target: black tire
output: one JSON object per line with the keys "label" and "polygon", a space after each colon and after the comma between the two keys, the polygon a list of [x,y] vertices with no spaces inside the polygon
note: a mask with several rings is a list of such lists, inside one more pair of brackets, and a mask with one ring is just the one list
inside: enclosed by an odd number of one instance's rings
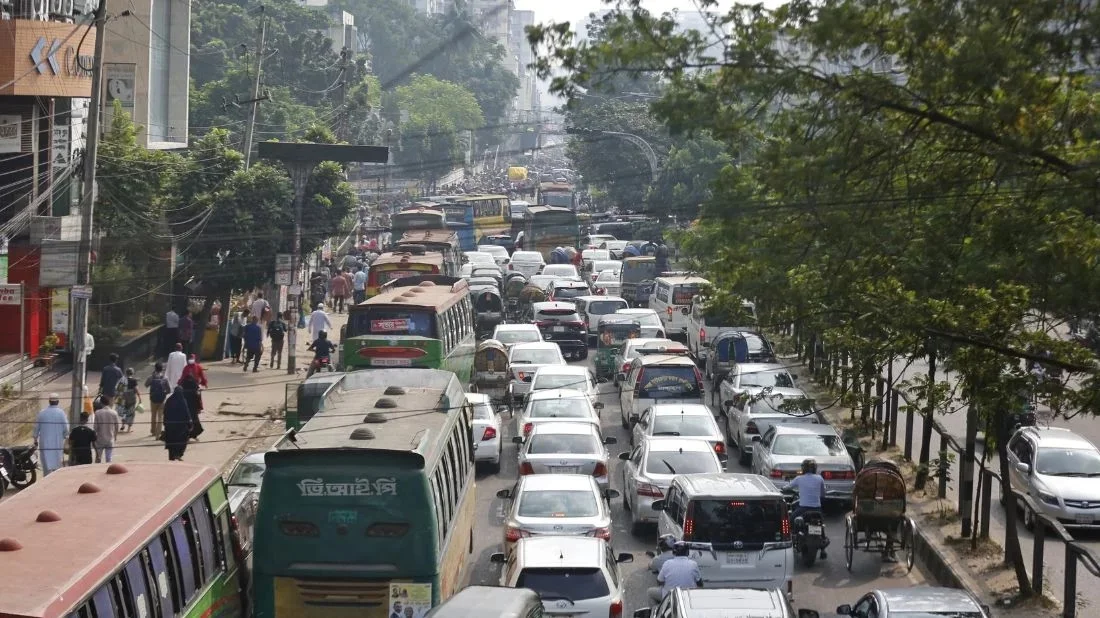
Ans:
{"label": "black tire", "polygon": [[804,567],[809,568],[814,565],[818,554],[818,549],[810,550],[804,546],[801,551],[801,561]]}
{"label": "black tire", "polygon": [[26,474],[25,479],[21,481],[12,480],[11,485],[15,488],[20,490],[25,489],[34,483],[35,483],[37,476],[37,468],[31,468]]}
{"label": "black tire", "polygon": [[856,541],[856,536],[851,515],[846,517],[845,526],[845,540],[844,544],[845,556],[845,564],[848,571],[851,572],[853,563],[855,545]]}
{"label": "black tire", "polygon": [[578,353],[578,356],[580,360],[586,360],[588,357],[588,351],[587,349],[583,349],[582,351]]}

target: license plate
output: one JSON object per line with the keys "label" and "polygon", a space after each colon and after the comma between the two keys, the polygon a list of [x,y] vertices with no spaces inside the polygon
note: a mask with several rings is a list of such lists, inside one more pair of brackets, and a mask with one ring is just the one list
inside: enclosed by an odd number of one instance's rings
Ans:
{"label": "license plate", "polygon": [[552,473],[563,474],[575,474],[579,473],[579,466],[561,466],[557,467],[552,467]]}
{"label": "license plate", "polygon": [[1079,524],[1092,524],[1095,518],[1091,515],[1075,515],[1075,522]]}
{"label": "license plate", "polygon": [[552,332],[561,333],[563,333],[567,331],[566,327],[562,326],[556,326],[552,327]]}
{"label": "license plate", "polygon": [[748,554],[730,552],[726,554],[726,565],[748,565],[749,561],[749,557]]}
{"label": "license plate", "polygon": [[823,526],[815,525],[808,525],[807,528],[807,533],[811,535],[823,535]]}
{"label": "license plate", "polygon": [[390,358],[374,358],[371,362],[371,366],[386,367],[412,367],[412,359]]}

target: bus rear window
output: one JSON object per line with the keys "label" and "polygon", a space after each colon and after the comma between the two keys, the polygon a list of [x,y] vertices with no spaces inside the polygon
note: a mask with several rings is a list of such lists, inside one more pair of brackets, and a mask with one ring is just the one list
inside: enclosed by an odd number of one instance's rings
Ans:
{"label": "bus rear window", "polygon": [[713,543],[715,550],[725,550],[732,549],[736,543],[741,543],[744,549],[760,549],[764,543],[784,541],[781,522],[786,520],[785,507],[781,499],[751,500],[710,500],[694,500],[692,513],[695,526],[692,537],[693,541]]}
{"label": "bus rear window", "polygon": [[371,335],[420,336],[434,339],[438,339],[434,313],[425,309],[420,310],[373,308],[369,311],[354,313],[349,319],[347,331],[347,336]]}
{"label": "bus rear window", "polygon": [[601,569],[597,568],[529,568],[522,570],[514,587],[531,589],[538,593],[544,602],[565,599],[574,601],[604,597],[610,594],[606,579]]}
{"label": "bus rear window", "polygon": [[376,269],[371,272],[375,275],[373,283],[380,286],[395,280],[407,277],[415,277],[424,275],[426,273],[438,274],[438,269],[434,268],[423,268],[419,269],[385,270]]}
{"label": "bus rear window", "polygon": [[696,285],[677,285],[673,287],[672,298],[672,304],[677,305],[689,305],[694,297],[701,293],[701,289]]}

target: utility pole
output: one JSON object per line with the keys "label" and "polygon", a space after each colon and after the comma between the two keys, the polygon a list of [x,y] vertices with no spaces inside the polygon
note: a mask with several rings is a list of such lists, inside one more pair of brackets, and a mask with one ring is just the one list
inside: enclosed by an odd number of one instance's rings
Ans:
{"label": "utility pole", "polygon": [[[80,286],[90,285],[91,265],[91,247],[96,183],[95,178],[101,108],[104,49],[105,43],[106,0],[101,0],[95,14],[96,40],[94,50],[94,64],[92,70],[91,89],[84,158],[83,203],[81,210],[81,233],[78,250],[76,283]],[[71,400],[69,412],[70,425],[75,426],[79,424],[79,416],[82,411],[85,392],[84,382],[87,369],[85,350],[90,300],[86,294],[73,294],[71,299],[74,317],[72,342],[74,369],[72,373]]]}
{"label": "utility pole", "polygon": [[261,74],[265,51],[265,44],[267,17],[262,4],[257,8],[261,15],[261,19],[256,57],[255,75],[249,103],[250,107],[249,118],[242,147],[244,154],[244,166],[247,170],[250,165],[254,130],[259,104],[261,100],[260,95]]}
{"label": "utility pole", "polygon": [[339,84],[338,107],[339,111],[338,120],[336,127],[336,137],[338,141],[347,141],[347,135],[348,115],[346,105],[347,89],[349,80],[348,77],[348,72],[350,54],[348,49],[345,45],[340,52],[340,71]]}

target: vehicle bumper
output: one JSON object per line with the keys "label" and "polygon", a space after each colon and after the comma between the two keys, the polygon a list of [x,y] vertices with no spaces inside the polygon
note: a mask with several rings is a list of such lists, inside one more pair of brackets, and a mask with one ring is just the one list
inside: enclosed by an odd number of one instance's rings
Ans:
{"label": "vehicle bumper", "polygon": [[501,447],[500,438],[500,432],[498,429],[498,437],[488,440],[481,440],[474,443],[474,459],[478,462],[489,461],[497,464],[500,460]]}
{"label": "vehicle bumper", "polygon": [[549,339],[548,342],[556,343],[563,353],[574,353],[587,352],[588,348],[587,340],[572,339],[558,340]]}
{"label": "vehicle bumper", "polygon": [[652,509],[652,505],[655,501],[664,499],[647,496],[636,495],[635,500],[636,507],[633,514],[635,522],[656,523],[658,520],[658,512]]}
{"label": "vehicle bumper", "polygon": [[[1056,520],[1066,528],[1087,529],[1100,529],[1100,508],[1086,508],[1058,505],[1051,505],[1036,499],[1035,502],[1045,515]],[[1099,504],[1100,500],[1089,504]]]}

